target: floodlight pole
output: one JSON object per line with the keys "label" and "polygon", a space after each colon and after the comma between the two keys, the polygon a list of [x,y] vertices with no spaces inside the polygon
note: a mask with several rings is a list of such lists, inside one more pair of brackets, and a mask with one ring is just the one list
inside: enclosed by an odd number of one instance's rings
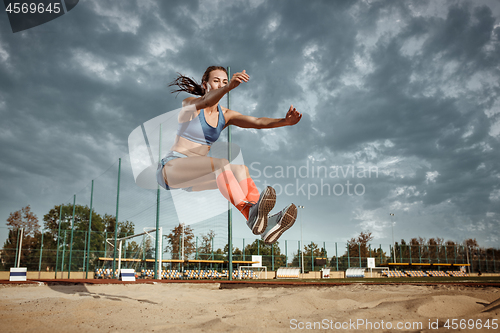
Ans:
{"label": "floodlight pole", "polygon": [[392,236],[393,253],[393,262],[396,263],[395,247],[394,232],[394,227],[393,229],[394,224],[393,220],[394,214],[392,213],[390,213],[391,219]]}
{"label": "floodlight pole", "polygon": [[[300,221],[301,239],[301,244],[302,248],[304,246],[303,243],[302,224],[302,212],[301,214],[299,210],[300,216]],[[303,275],[304,273],[304,262],[303,249],[300,249],[301,253],[301,269]],[[304,209],[306,207],[304,206],[300,206],[299,204],[298,208],[300,209]]]}

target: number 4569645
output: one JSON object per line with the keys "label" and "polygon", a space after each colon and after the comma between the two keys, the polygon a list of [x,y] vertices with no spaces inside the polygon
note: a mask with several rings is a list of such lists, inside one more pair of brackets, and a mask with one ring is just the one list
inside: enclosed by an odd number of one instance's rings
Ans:
{"label": "number 4569645", "polygon": [[484,323],[482,319],[473,320],[473,319],[466,320],[466,319],[457,320],[459,319],[448,319],[443,326],[448,329],[454,329],[452,330],[463,329],[490,329],[494,330],[498,329],[497,319],[491,319],[487,319]]}
{"label": "number 4569645", "polygon": [[27,14],[28,13],[38,13],[40,14],[46,12],[58,14],[61,10],[59,1],[54,3],[50,3],[46,5],[43,3],[10,3],[6,8],[7,12],[16,14],[21,13]]}

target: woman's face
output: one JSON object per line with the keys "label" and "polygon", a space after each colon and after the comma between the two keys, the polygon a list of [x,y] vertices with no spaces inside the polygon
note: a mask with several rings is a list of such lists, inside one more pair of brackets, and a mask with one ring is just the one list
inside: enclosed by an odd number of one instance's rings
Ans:
{"label": "woman's face", "polygon": [[208,92],[213,89],[217,89],[221,88],[227,84],[228,80],[227,76],[225,72],[221,70],[214,70],[210,72],[208,82],[205,83],[206,87],[205,87],[207,92]]}

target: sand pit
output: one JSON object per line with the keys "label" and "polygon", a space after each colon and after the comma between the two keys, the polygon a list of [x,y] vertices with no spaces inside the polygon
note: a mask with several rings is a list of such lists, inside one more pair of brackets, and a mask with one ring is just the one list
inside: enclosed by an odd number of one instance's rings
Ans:
{"label": "sand pit", "polygon": [[[94,285],[49,286],[43,285],[0,285],[0,325],[2,332],[59,332],[63,331],[110,332],[118,331],[123,332],[279,332],[310,330],[315,324],[316,331],[331,331],[354,332],[362,331],[385,332],[447,332],[458,331],[442,327],[448,319],[464,319],[470,323],[474,320],[474,329],[466,328],[467,332],[494,332],[500,329],[477,329],[476,322],[500,324],[500,306],[493,306],[486,312],[482,312],[487,305],[500,298],[500,288],[476,288],[453,286],[367,285],[360,284],[328,287],[262,288],[219,289],[219,284],[184,284],[171,283],[166,284]],[[440,329],[429,329],[429,323],[439,323]]]}

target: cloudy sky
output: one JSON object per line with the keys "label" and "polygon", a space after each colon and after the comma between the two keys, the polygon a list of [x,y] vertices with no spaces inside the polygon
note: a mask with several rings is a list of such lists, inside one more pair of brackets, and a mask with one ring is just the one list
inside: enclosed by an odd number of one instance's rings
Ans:
{"label": "cloudy sky", "polygon": [[[119,157],[128,165],[128,136],[135,128],[150,119],[179,107],[186,94],[173,95],[167,86],[178,72],[199,79],[209,65],[231,66],[231,72],[246,70],[252,78],[231,93],[231,109],[254,116],[283,117],[292,103],[304,116],[297,126],[268,130],[233,129],[233,142],[241,146],[245,161],[260,188],[266,182],[275,186],[279,195],[276,211],[291,202],[302,206],[303,240],[344,242],[362,231],[372,231],[375,243],[389,244],[392,240],[390,213],[394,213],[394,238],[437,237],[458,241],[474,237],[482,247],[500,247],[500,99],[500,3],[496,1],[212,1],[81,0],[73,10],[55,20],[28,30],[12,33],[6,13],[0,14],[0,222],[0,238],[5,240],[6,220],[10,213],[29,204],[40,219],[56,204],[72,202],[74,193],[88,193],[91,179],[106,185],[105,179],[115,177]],[[130,210],[154,215],[155,193],[129,186],[126,198]],[[235,213],[234,238],[254,238],[239,215]],[[116,201],[116,190],[111,180],[100,200]],[[299,223],[283,236],[291,241],[300,239]]]}

